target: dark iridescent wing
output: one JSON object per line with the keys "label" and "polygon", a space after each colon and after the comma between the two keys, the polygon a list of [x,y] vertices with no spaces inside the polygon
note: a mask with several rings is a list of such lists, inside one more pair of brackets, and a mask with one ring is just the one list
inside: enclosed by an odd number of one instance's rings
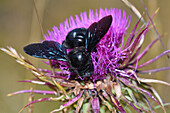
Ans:
{"label": "dark iridescent wing", "polygon": [[96,22],[91,25],[90,26],[88,29],[87,36],[85,40],[85,46],[88,52],[89,50],[89,52],[92,51],[94,49],[101,39],[107,32],[109,29],[112,22],[112,16],[110,15],[108,16],[106,16],[102,18],[102,19],[97,22]]}
{"label": "dark iridescent wing", "polygon": [[46,59],[51,59],[63,61],[67,61],[66,57],[65,59],[66,53],[67,55],[66,49],[62,44],[61,46],[58,42],[52,41],[45,41],[41,43],[35,43],[28,45],[24,47],[24,52],[34,57]]}

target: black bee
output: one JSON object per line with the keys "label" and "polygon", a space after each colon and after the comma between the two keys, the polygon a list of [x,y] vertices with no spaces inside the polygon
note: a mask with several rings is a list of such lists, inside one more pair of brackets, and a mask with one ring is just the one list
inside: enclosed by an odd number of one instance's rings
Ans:
{"label": "black bee", "polygon": [[[66,38],[63,42],[62,45],[57,42],[53,41],[44,41],[41,43],[35,43],[25,46],[24,49],[25,53],[26,53],[34,57],[46,59],[50,59],[67,62],[70,64],[71,69],[73,69],[79,76],[84,77],[89,77],[92,75],[94,68],[91,57],[91,52],[95,50],[96,46],[104,35],[106,34],[109,29],[112,22],[112,17],[111,15],[103,17],[103,18],[97,22],[92,23],[88,29],[82,28],[77,28],[71,31],[67,34]],[[68,52],[67,54],[67,49],[72,49]]]}

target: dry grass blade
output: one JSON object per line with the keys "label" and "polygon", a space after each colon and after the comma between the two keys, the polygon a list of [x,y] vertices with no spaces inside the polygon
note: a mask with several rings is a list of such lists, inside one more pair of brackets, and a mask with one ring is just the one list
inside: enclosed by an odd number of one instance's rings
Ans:
{"label": "dry grass blade", "polygon": [[57,86],[62,92],[63,90],[63,92],[66,97],[66,99],[70,99],[70,98],[67,94],[64,88],[55,80],[54,79],[53,77],[52,80],[54,82],[55,86]]}
{"label": "dry grass blade", "polygon": [[141,14],[134,5],[133,5],[127,0],[121,0],[124,4],[125,2],[125,6],[126,4],[136,16],[141,19],[142,22],[146,24],[146,23],[143,18]]}
{"label": "dry grass blade", "polygon": [[[30,88],[31,92],[29,98],[29,103],[31,103],[34,99],[34,97],[33,88]],[[30,105],[28,109],[28,113],[33,113],[33,108],[34,108],[33,104],[31,105]]]}
{"label": "dry grass blade", "polygon": [[170,83],[164,81],[153,79],[148,79],[142,78],[138,78],[141,82],[148,83],[158,83],[170,86]]}
{"label": "dry grass blade", "polygon": [[48,80],[47,79],[44,75],[45,74],[41,72],[32,64],[21,55],[18,54],[14,48],[10,47],[7,48],[9,49],[1,48],[0,49],[9,55],[15,58],[17,60],[15,61],[24,66],[32,72],[33,74],[34,75],[39,79],[42,81],[47,82],[51,84],[55,84],[54,83]]}

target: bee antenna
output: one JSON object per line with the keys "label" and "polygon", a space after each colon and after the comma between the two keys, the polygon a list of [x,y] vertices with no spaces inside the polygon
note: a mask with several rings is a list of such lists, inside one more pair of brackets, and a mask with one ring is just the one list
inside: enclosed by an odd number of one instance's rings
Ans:
{"label": "bee antenna", "polygon": [[45,36],[42,25],[40,19],[39,14],[38,16],[38,11],[36,5],[35,0],[33,0],[35,9],[36,14],[40,27],[41,31],[43,36]]}

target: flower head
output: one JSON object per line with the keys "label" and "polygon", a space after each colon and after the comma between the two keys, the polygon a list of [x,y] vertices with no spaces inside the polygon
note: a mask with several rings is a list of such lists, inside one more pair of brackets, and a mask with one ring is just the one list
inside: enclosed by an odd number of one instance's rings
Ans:
{"label": "flower head", "polygon": [[[112,15],[113,20],[109,30],[108,31],[105,35],[100,41],[96,48],[97,50],[97,52],[93,52],[91,55],[93,61],[94,67],[94,73],[92,76],[92,78],[97,79],[102,78],[109,73],[112,73],[120,64],[118,63],[116,63],[120,61],[120,59],[124,58],[122,47],[119,48],[120,45],[123,46],[122,40],[123,40],[127,30],[130,24],[129,16],[127,17],[126,18],[126,13],[127,12],[123,11],[123,15],[120,9],[115,9],[113,8],[109,9],[104,9],[106,10],[100,9],[99,11],[93,12],[93,10],[89,10],[89,17],[87,17],[87,13],[85,12],[84,12],[80,14],[80,19],[78,15],[75,15],[76,20],[71,16],[69,19],[69,23],[67,19],[66,20],[63,25],[61,23],[59,28],[55,27],[53,27],[53,31],[49,31],[48,35],[45,36],[45,39],[48,40],[53,40],[59,42],[61,45],[65,38],[70,31],[76,28],[87,28],[92,24],[95,22],[99,21],[102,18],[108,15]],[[62,63],[64,63],[59,61],[54,61],[53,64],[55,67],[55,64]],[[61,68],[64,69],[69,68],[68,66],[64,66],[67,68]],[[62,65],[63,67],[63,64],[59,64]],[[95,60],[98,59],[97,61]]]}
{"label": "flower head", "polygon": [[[165,110],[163,106],[163,103],[156,91],[151,86],[147,84],[147,80],[154,81],[150,79],[145,79],[138,77],[138,73],[144,73],[155,72],[170,69],[169,67],[162,68],[158,69],[141,71],[139,69],[155,61],[162,56],[170,52],[170,50],[166,51],[153,59],[152,59],[147,62],[140,65],[138,63],[143,57],[147,52],[152,45],[157,41],[157,39],[152,42],[145,50],[140,53],[142,44],[146,33],[149,29],[150,20],[145,27],[141,27],[137,31],[137,27],[140,21],[137,22],[129,36],[126,32],[130,24],[131,16],[126,16],[126,12],[119,9],[110,8],[112,9],[101,9],[98,11],[89,10],[89,14],[88,18],[86,12],[81,13],[79,19],[79,15],[75,15],[75,20],[72,16],[62,24],[58,28],[54,26],[52,31],[48,31],[48,35],[45,36],[45,40],[50,40],[58,42],[61,44],[65,39],[68,33],[69,32],[76,28],[88,28],[92,24],[99,21],[102,18],[108,15],[112,15],[112,23],[108,31],[96,46],[96,51],[91,52],[92,61],[94,68],[93,72],[90,77],[79,79],[79,75],[72,70],[68,62],[53,60],[49,60],[51,61],[46,63],[52,65],[53,71],[44,69],[36,68],[29,63],[31,66],[26,65],[31,69],[33,73],[38,79],[36,80],[26,80],[21,82],[29,82],[38,84],[47,85],[55,91],[26,90],[13,93],[13,94],[30,92],[46,94],[53,94],[57,95],[57,98],[44,98],[33,101],[26,106],[25,107],[37,102],[48,101],[63,101],[67,103],[61,105],[59,109],[52,111],[52,113],[64,109],[68,112],[70,111],[83,112],[87,112],[92,111],[98,113],[104,111],[111,111],[109,112],[118,111],[124,113],[130,109],[125,106],[129,105],[133,108],[138,112],[149,111],[153,112],[153,108],[150,104],[147,98],[148,97],[159,105]],[[24,62],[28,63],[24,58]],[[125,43],[125,38],[127,40]]]}

